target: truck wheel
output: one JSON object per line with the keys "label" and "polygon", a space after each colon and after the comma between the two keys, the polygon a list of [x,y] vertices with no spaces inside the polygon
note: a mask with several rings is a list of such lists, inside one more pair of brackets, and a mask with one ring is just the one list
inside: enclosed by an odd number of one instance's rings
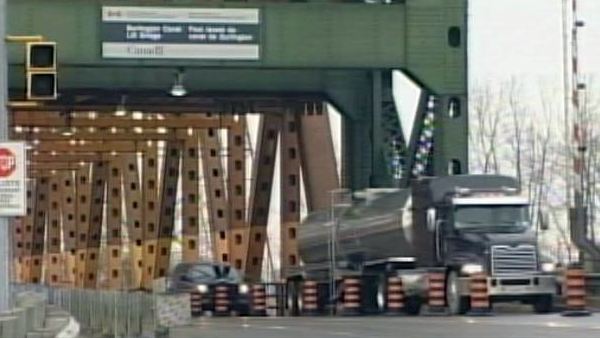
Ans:
{"label": "truck wheel", "polygon": [[413,316],[416,316],[420,314],[422,303],[421,298],[417,296],[411,296],[406,298],[405,305],[405,310],[406,314]]}
{"label": "truck wheel", "polygon": [[377,285],[376,301],[377,309],[379,313],[384,313],[386,310],[387,304],[387,290],[385,280],[385,278],[381,277],[383,278],[378,278]]}
{"label": "truck wheel", "polygon": [[535,302],[534,300],[533,306],[535,313],[540,314],[550,313],[553,309],[553,296],[551,295],[542,295],[537,297],[536,296]]}
{"label": "truck wheel", "polygon": [[450,271],[447,278],[446,287],[446,301],[449,311],[451,315],[461,315],[466,313],[469,309],[469,298],[460,295],[459,290],[459,280],[458,275],[456,271]]}

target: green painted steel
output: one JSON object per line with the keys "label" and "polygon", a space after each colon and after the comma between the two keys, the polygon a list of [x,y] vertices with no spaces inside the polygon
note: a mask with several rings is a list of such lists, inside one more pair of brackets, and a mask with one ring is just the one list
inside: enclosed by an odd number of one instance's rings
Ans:
{"label": "green painted steel", "polygon": [[[176,67],[185,67],[187,88],[191,90],[319,92],[326,94],[348,119],[344,128],[346,152],[352,156],[345,170],[354,189],[390,183],[381,162],[381,136],[373,126],[373,111],[377,112],[379,91],[388,89],[375,84],[374,76],[378,71],[403,70],[440,99],[438,124],[436,125],[434,166],[436,175],[446,175],[448,160],[457,159],[467,168],[467,0],[408,0],[395,4],[338,3],[325,1],[301,3],[203,2],[192,0],[158,1],[48,0],[9,0],[9,33],[17,35],[42,34],[59,45],[59,90],[83,88],[122,89],[142,88],[167,89],[172,83]],[[252,62],[177,60],[131,60],[101,59],[100,18],[102,4],[109,5],[136,5],[198,7],[248,7],[260,9],[262,19],[261,60]],[[11,46],[9,55],[10,65],[9,80],[11,89],[23,88],[23,57],[21,48]],[[445,106],[452,96],[461,100],[461,115],[452,119],[446,115]],[[453,47],[448,44],[449,27],[456,27],[460,33],[461,46]]]}

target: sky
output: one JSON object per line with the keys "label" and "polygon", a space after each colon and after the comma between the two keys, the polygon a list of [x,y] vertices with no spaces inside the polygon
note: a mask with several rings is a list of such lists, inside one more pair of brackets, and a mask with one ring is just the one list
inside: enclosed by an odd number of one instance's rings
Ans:
{"label": "sky", "polygon": [[[562,83],[562,68],[563,64],[562,45],[562,4],[563,0],[470,0],[469,58],[470,62],[470,78],[472,83],[495,82],[504,80],[513,76],[534,83],[549,81]],[[585,27],[581,28],[579,34],[580,64],[583,72],[600,77],[600,0],[578,0],[579,18],[585,21]]]}

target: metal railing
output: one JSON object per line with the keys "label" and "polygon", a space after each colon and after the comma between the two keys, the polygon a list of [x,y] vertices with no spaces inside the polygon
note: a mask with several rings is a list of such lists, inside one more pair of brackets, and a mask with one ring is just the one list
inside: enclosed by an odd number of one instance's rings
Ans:
{"label": "metal railing", "polygon": [[48,302],[66,311],[79,322],[83,334],[100,335],[111,337],[140,337],[150,332],[158,333],[166,330],[158,327],[155,314],[155,295],[143,292],[129,292],[59,288],[53,288],[40,285],[18,285],[14,287],[18,290],[44,292],[47,296]]}

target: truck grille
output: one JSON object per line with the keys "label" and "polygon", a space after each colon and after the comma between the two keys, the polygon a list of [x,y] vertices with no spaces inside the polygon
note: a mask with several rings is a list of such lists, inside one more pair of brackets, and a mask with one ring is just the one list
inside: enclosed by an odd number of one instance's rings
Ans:
{"label": "truck grille", "polygon": [[531,245],[522,245],[514,247],[505,245],[492,246],[491,252],[492,272],[493,275],[513,274],[522,274],[533,273],[537,271],[537,255],[535,246]]}

